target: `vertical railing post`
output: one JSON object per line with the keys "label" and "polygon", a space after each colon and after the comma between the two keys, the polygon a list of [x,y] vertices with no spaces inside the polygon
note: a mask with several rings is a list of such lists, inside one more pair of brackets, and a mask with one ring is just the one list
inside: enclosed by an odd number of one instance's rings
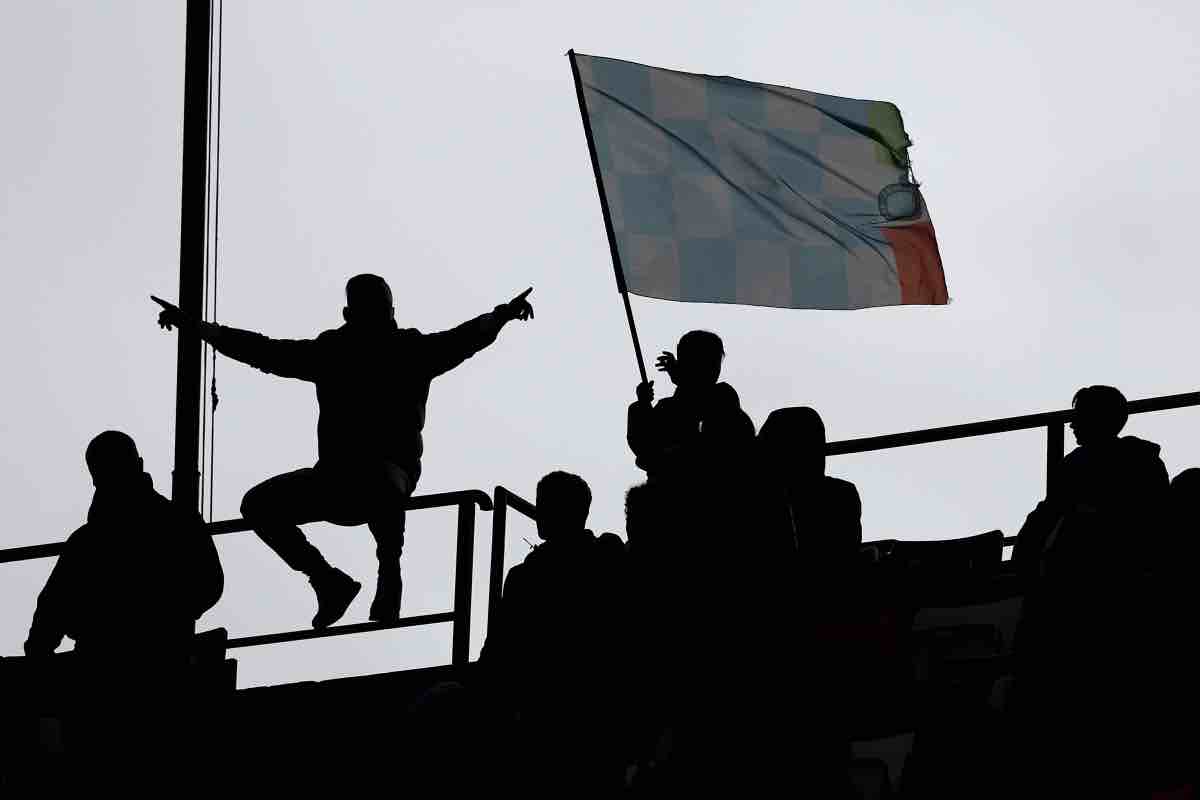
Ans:
{"label": "vertical railing post", "polygon": [[494,488],[490,566],[489,579],[488,612],[487,624],[489,631],[495,619],[496,621],[503,587],[503,573],[506,544],[506,528],[507,490],[498,486]]}
{"label": "vertical railing post", "polygon": [[1056,422],[1047,425],[1046,487],[1047,497],[1055,487],[1056,477],[1058,471],[1058,466],[1064,455],[1064,422]]}
{"label": "vertical railing post", "polygon": [[457,553],[456,557],[452,643],[452,663],[456,666],[465,666],[469,661],[471,606],[472,595],[474,546],[475,509],[473,501],[465,501],[458,504]]}

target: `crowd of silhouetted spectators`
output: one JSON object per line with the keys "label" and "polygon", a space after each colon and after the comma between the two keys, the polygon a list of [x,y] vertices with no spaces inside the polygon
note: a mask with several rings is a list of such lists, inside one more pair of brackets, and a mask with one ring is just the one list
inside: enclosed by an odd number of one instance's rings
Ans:
{"label": "crowd of silhouetted spectators", "polygon": [[[540,795],[734,793],[745,796],[787,793],[826,798],[863,796],[853,777],[853,742],[900,730],[917,730],[906,795],[922,797],[1139,796],[1192,779],[1194,692],[1189,575],[1195,565],[1200,469],[1186,469],[1170,480],[1157,444],[1121,434],[1129,414],[1125,398],[1111,386],[1087,386],[1074,396],[1071,426],[1078,445],[1050,470],[1048,490],[1019,530],[1011,561],[1000,563],[1001,534],[977,537],[991,557],[970,556],[956,573],[893,548],[863,544],[862,501],[854,484],[826,474],[827,432],[812,407],[786,407],[771,412],[757,431],[732,386],[720,381],[724,345],[712,332],[692,331],[657,362],[676,388],[655,404],[653,383],[641,383],[627,416],[629,448],[646,477],[625,495],[625,538],[587,528],[593,494],[583,477],[552,471],[536,485],[537,546],[509,573],[479,661],[469,676],[426,692],[399,723],[413,727],[406,779],[449,791],[485,785]],[[135,650],[155,653],[163,675],[180,664],[196,620],[222,593],[222,569],[200,518],[181,514],[151,487],[132,439],[109,431],[95,438],[86,455],[97,490],[86,525],[71,536],[41,596],[26,645],[28,656],[46,656],[68,635],[97,665]],[[951,604],[986,585],[1022,599],[1014,645],[980,660],[960,659],[976,677],[942,692],[917,679],[908,635],[920,607]],[[126,633],[149,627],[162,635],[150,643]]]}

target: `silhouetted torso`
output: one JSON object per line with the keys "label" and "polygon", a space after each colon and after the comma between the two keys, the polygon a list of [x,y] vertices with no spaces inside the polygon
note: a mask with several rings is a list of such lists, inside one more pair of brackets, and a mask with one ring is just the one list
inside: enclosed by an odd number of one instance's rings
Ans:
{"label": "silhouetted torso", "polygon": [[1028,517],[1019,534],[1016,555],[1021,568],[1028,573],[1052,564],[1071,569],[1104,562],[1129,565],[1154,549],[1154,540],[1163,535],[1164,513],[1167,507],[1169,478],[1159,454],[1159,445],[1136,437],[1126,436],[1078,447],[1065,457],[1057,469],[1054,489]]}
{"label": "silhouetted torso", "polygon": [[431,381],[495,341],[505,318],[491,311],[447,331],[429,334],[390,325],[371,328],[347,324],[308,340],[281,340],[222,326],[213,340],[219,351],[268,373],[315,383],[320,412],[318,427],[319,460],[323,466],[349,466],[389,462],[408,472],[414,484],[420,471],[427,398]]}
{"label": "silhouetted torso", "polygon": [[148,474],[140,482],[118,489],[97,490],[86,523],[70,536],[40,596],[25,650],[31,655],[51,653],[66,635],[74,639],[79,652],[117,651],[129,647],[148,650],[186,646],[196,620],[220,598],[224,578],[215,547],[199,516],[185,514],[154,490]]}
{"label": "silhouetted torso", "polygon": [[737,469],[727,460],[743,457],[754,436],[754,424],[742,409],[736,390],[726,382],[691,390],[678,389],[674,395],[662,399],[655,404],[636,402],[629,406],[627,421],[627,440],[636,457],[636,464],[652,477],[661,477],[715,465],[719,470],[716,476],[722,482],[728,478],[724,470]]}
{"label": "silhouetted torso", "polygon": [[522,562],[511,569],[505,583],[499,619],[491,627],[486,647],[488,661],[517,684],[512,687],[529,698],[555,694],[560,689],[569,691],[568,697],[605,674],[607,667],[620,662],[619,647],[628,623],[623,617],[626,590],[626,566],[624,542],[611,533],[596,536],[587,530],[540,544]]}

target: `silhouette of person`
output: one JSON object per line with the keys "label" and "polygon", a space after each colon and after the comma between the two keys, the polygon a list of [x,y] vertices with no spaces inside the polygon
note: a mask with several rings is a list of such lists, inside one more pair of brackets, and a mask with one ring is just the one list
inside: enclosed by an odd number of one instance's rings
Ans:
{"label": "silhouette of person", "polygon": [[315,383],[320,414],[317,433],[319,457],[316,465],[271,478],[247,491],[240,510],[260,538],[291,567],[309,578],[319,605],[312,621],[313,628],[325,628],[343,616],[362,584],[330,564],[304,536],[298,525],[321,520],[344,525],[367,524],[375,540],[379,566],[375,595],[368,615],[371,620],[391,623],[399,618],[402,583],[400,565],[407,501],[420,477],[426,407],[431,381],[494,342],[506,322],[533,318],[528,289],[507,303],[447,331],[428,334],[396,325],[391,289],[382,277],[361,273],[346,283],[345,324],[309,340],[277,340],[260,334],[193,320],[163,300],[159,325],[191,328],[222,354],[271,374]]}
{"label": "silhouette of person", "polygon": [[538,482],[536,498],[538,536],[542,541],[507,576],[496,621],[489,622],[489,632],[481,660],[496,685],[496,694],[520,714],[524,734],[532,739],[548,767],[541,778],[553,784],[584,785],[620,780],[620,752],[628,737],[614,730],[623,716],[618,709],[625,704],[624,678],[628,668],[625,545],[614,533],[596,535],[586,528],[592,493],[586,482],[577,475],[555,470]]}
{"label": "silhouette of person", "polygon": [[678,357],[665,350],[656,361],[656,369],[666,372],[676,388],[673,394],[654,403],[653,381],[647,381],[637,386],[637,400],[629,406],[627,417],[627,440],[639,466],[652,478],[687,472],[701,471],[711,464],[732,471],[731,460],[738,460],[753,441],[755,425],[741,407],[737,391],[727,383],[718,381],[725,352],[720,336],[707,331],[695,330],[682,335],[677,347]]}
{"label": "silhouette of person", "polygon": [[[1106,771],[1102,782],[1114,795],[1122,793],[1121,782],[1133,779],[1137,739],[1144,738],[1147,682],[1139,678],[1149,650],[1143,631],[1160,614],[1152,609],[1151,592],[1137,586],[1168,523],[1169,481],[1157,444],[1120,433],[1128,418],[1127,402],[1117,388],[1091,385],[1076,392],[1071,427],[1079,445],[1058,466],[1045,499],[1031,512],[1019,533],[1014,557],[1028,584],[1017,634],[1013,710],[1023,725],[1030,773],[1074,784],[1098,762],[1120,768]],[[1102,701],[1103,715],[1094,714]]]}
{"label": "silhouette of person", "polygon": [[[1029,576],[1056,566],[1073,569],[1091,569],[1097,559],[1112,559],[1113,563],[1133,564],[1133,560],[1148,557],[1161,533],[1162,517],[1168,503],[1169,477],[1159,454],[1160,445],[1132,436],[1119,436],[1128,418],[1127,400],[1118,389],[1108,386],[1091,386],[1080,389],[1073,399],[1074,414],[1070,426],[1079,445],[1058,464],[1050,492],[1031,512],[1018,534],[1014,555],[1019,569]],[[1112,537],[1122,537],[1119,547]]]}
{"label": "silhouette of person", "polygon": [[38,599],[24,650],[28,656],[51,655],[66,636],[74,640],[77,653],[106,655],[133,651],[184,652],[193,634],[195,621],[218,601],[223,589],[223,573],[215,547],[198,514],[183,510],[155,491],[132,438],[119,431],[104,431],[91,441],[84,456],[96,490],[84,525],[70,535]]}
{"label": "silhouette of person", "polygon": [[756,439],[764,512],[770,515],[763,527],[783,532],[779,535],[793,548],[808,556],[804,560],[822,570],[837,565],[845,566],[855,559],[862,541],[861,500],[855,485],[848,481],[826,475],[826,431],[820,415],[811,407],[789,407],[772,411],[763,424]]}

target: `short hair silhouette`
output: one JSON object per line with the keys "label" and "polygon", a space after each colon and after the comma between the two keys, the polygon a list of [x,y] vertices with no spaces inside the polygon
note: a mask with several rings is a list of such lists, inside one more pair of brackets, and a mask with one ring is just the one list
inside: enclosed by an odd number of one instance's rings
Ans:
{"label": "short hair silhouette", "polygon": [[644,482],[631,487],[626,493],[625,502],[626,535],[629,542],[642,539],[644,534],[653,535],[658,509],[658,495],[656,485]]}
{"label": "short hair silhouette", "polygon": [[590,487],[580,476],[563,471],[554,471],[546,475],[538,482],[536,490],[537,526],[539,537],[547,541],[561,531],[581,531],[586,524],[592,498]]}
{"label": "short hair silhouette", "polygon": [[676,351],[678,362],[678,377],[682,379],[683,384],[707,384],[716,383],[719,378],[721,367],[725,353],[722,341],[718,335],[712,332],[703,330],[695,330],[685,333],[679,340]]}
{"label": "short hair silhouette", "polygon": [[1175,494],[1191,499],[1200,500],[1200,468],[1193,467],[1183,470],[1171,480],[1171,489]]}
{"label": "short hair silhouette", "polygon": [[393,298],[390,288],[382,277],[372,274],[360,274],[348,279],[345,289],[347,305],[343,315],[347,322],[358,321],[366,322],[390,319],[394,316]]}
{"label": "short hair silhouette", "polygon": [[1116,438],[1128,420],[1128,402],[1122,393],[1114,387],[1102,385],[1095,385],[1082,388],[1074,395],[1072,406],[1075,412],[1071,422],[1071,427],[1080,445],[1103,439]]}
{"label": "short hair silhouette", "polygon": [[825,466],[826,430],[819,413],[811,407],[785,407],[771,412],[761,427],[757,437],[760,453],[766,461],[765,467],[774,470],[784,470],[791,474],[798,472],[810,475],[823,475]]}
{"label": "short hair silhouette", "polygon": [[108,430],[99,434],[92,439],[85,451],[85,460],[95,486],[99,487],[140,475],[143,471],[143,461],[138,452],[134,440],[127,434],[114,430]]}

